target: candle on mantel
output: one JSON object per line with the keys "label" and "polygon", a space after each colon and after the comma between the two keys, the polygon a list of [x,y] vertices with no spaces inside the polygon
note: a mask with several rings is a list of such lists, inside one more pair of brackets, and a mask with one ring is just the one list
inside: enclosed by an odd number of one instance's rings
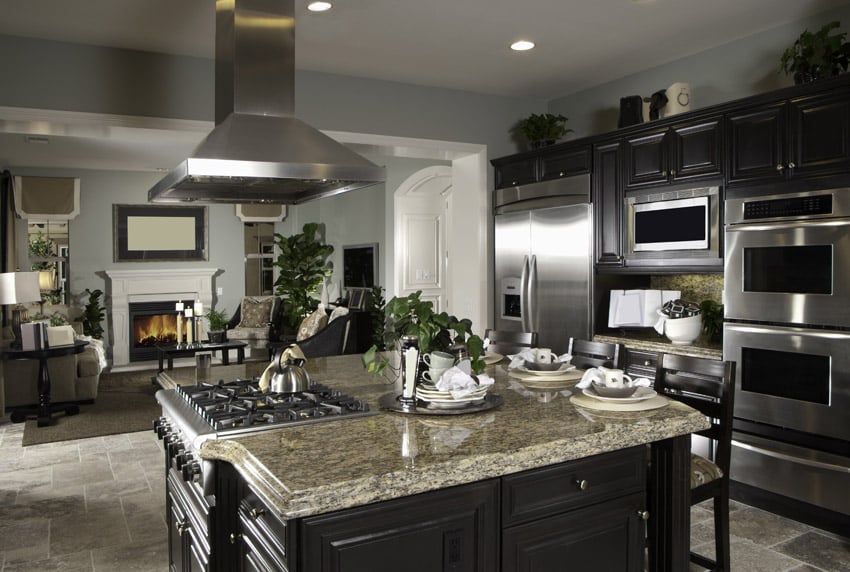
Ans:
{"label": "candle on mantel", "polygon": [[193,312],[192,308],[185,308],[185,316],[187,319],[187,343],[191,344],[194,340],[193,339],[193,329],[190,321],[193,316]]}
{"label": "candle on mantel", "polygon": [[198,317],[202,316],[203,314],[203,306],[202,302],[198,300],[194,304],[194,315]]}
{"label": "candle on mantel", "polygon": [[182,342],[182,324],[183,320],[182,309],[177,315],[176,325],[177,337],[176,335],[178,345]]}
{"label": "candle on mantel", "polygon": [[179,313],[183,313],[184,309],[184,303],[182,302],[177,302],[176,305],[176,311]]}

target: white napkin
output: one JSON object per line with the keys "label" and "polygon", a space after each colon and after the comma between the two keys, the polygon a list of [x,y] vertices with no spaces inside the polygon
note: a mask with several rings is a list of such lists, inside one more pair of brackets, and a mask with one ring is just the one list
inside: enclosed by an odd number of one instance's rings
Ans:
{"label": "white napkin", "polygon": [[663,335],[664,333],[664,324],[667,319],[667,315],[662,312],[660,308],[656,311],[659,317],[654,326],[654,328],[658,334]]}
{"label": "white napkin", "polygon": [[478,382],[459,368],[455,366],[444,372],[436,384],[436,388],[440,391],[449,392],[454,399],[459,399],[479,390],[483,387],[493,385],[495,381],[489,376],[483,373],[478,375]]}
{"label": "white napkin", "polygon": [[[512,361],[507,365],[508,369],[515,369],[524,366],[526,361],[534,362],[536,359],[536,354],[534,348],[528,348],[517,354],[507,356]],[[558,361],[565,363],[570,363],[572,358],[572,354],[567,353],[557,356]]]}
{"label": "white napkin", "polygon": [[[591,386],[592,382],[596,381],[598,383],[604,383],[604,374],[596,368],[590,368],[584,372],[581,380],[576,385],[577,388],[584,389]],[[632,382],[632,386],[651,387],[651,382],[649,379],[641,377],[642,378],[634,378]]]}

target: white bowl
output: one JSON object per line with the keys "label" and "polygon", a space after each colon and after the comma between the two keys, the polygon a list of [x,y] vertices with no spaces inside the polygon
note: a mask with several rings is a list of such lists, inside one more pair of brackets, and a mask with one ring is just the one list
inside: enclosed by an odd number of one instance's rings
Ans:
{"label": "white bowl", "polygon": [[701,315],[675,319],[667,319],[664,323],[664,331],[666,336],[674,345],[687,345],[691,344],[696,340],[700,333],[702,328],[702,319]]}

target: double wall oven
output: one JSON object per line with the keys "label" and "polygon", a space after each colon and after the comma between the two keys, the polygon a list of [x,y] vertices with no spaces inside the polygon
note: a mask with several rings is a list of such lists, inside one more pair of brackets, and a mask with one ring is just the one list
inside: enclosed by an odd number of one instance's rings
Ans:
{"label": "double wall oven", "polygon": [[723,359],[737,361],[732,476],[735,481],[801,502],[797,507],[813,506],[841,519],[850,516],[850,392],[850,188],[728,199],[725,206],[725,315]]}

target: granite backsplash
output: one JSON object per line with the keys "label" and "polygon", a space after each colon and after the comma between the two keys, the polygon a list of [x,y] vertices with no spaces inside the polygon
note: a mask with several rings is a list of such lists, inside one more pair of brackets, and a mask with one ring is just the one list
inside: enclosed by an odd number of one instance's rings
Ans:
{"label": "granite backsplash", "polygon": [[711,300],[719,304],[722,303],[722,294],[724,286],[724,278],[722,274],[682,274],[680,275],[655,275],[651,277],[650,287],[654,289],[673,290],[679,290],[683,300],[699,303],[705,300]]}

